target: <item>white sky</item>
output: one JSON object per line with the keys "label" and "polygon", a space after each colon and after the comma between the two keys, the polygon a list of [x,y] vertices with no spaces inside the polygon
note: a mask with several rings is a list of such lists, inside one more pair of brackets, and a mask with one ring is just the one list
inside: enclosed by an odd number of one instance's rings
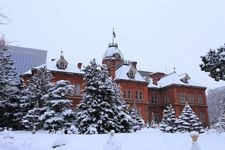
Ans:
{"label": "white sky", "polygon": [[138,61],[138,68],[142,70],[167,72],[168,73],[173,71],[173,67],[176,67],[176,73],[182,73],[187,72],[194,81],[201,83],[209,88],[213,88],[225,85],[224,82],[215,82],[204,72],[200,71],[199,65],[201,62],[200,56],[205,55],[210,49],[214,49],[222,46],[225,42],[225,0],[115,0],[111,1],[107,0],[18,0],[0,0],[1,11],[12,19],[9,25],[0,26],[0,34],[5,34],[6,40],[11,41],[11,45],[48,50],[48,62],[52,58],[58,58],[62,49],[65,57],[76,65],[79,62],[88,63],[92,58],[96,58],[100,62],[109,42],[111,42],[112,34],[112,29],[114,26],[117,37],[117,41],[125,59]]}

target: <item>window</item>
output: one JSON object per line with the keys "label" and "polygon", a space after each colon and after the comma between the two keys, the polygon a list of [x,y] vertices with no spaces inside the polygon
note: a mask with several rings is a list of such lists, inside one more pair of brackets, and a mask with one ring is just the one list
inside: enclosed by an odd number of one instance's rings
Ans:
{"label": "window", "polygon": [[81,95],[80,84],[76,84],[74,85],[75,89],[75,94],[76,96],[80,96]]}
{"label": "window", "polygon": [[131,91],[129,90],[123,90],[123,98],[126,100],[131,100]]}
{"label": "window", "polygon": [[204,112],[200,112],[199,115],[199,119],[201,122],[205,122],[205,116]]}
{"label": "window", "polygon": [[120,59],[121,57],[119,53],[115,53],[114,55],[113,53],[113,57],[117,59]]}
{"label": "window", "polygon": [[135,91],[135,99],[139,99],[139,95],[138,91]]}
{"label": "window", "polygon": [[185,103],[185,93],[179,93],[178,96],[178,101],[181,103]]}
{"label": "window", "polygon": [[165,104],[169,104],[170,103],[169,96],[167,94],[164,98],[164,102]]}
{"label": "window", "polygon": [[194,95],[188,95],[188,103],[194,103]]}
{"label": "window", "polygon": [[151,103],[154,104],[158,104],[158,97],[156,96],[152,96]]}
{"label": "window", "polygon": [[141,91],[135,91],[135,99],[138,100],[143,100],[143,92]]}
{"label": "window", "polygon": [[127,90],[127,99],[131,99],[131,91],[129,90]]}
{"label": "window", "polygon": [[139,91],[139,99],[142,100],[143,100],[143,92],[141,91]]}
{"label": "window", "polygon": [[203,104],[203,100],[202,96],[199,95],[197,99],[197,103],[199,104]]}
{"label": "window", "polygon": [[123,98],[126,99],[126,90],[123,90]]}
{"label": "window", "polygon": [[129,78],[134,79],[135,77],[135,75],[133,71],[132,70],[128,72],[127,75]]}

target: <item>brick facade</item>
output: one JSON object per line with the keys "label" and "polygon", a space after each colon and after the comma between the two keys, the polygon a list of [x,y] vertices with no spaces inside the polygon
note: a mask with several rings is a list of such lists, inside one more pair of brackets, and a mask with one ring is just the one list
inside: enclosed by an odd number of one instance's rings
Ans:
{"label": "brick facade", "polygon": [[[151,114],[149,118],[149,122],[153,119],[152,117],[155,113],[159,116],[159,120],[161,120],[163,115],[162,113],[166,106],[170,104],[172,105],[175,111],[176,118],[180,115],[182,111],[186,101],[187,101],[193,110],[203,123],[204,125],[208,125],[209,122],[207,105],[206,101],[205,88],[196,87],[192,87],[176,85],[172,85],[165,88],[157,89],[153,89],[149,88],[148,90],[149,106],[149,114]],[[157,102],[153,101],[153,97],[157,97]]]}
{"label": "brick facade", "polygon": [[[109,73],[115,81],[120,86],[123,96],[129,107],[136,107],[139,111],[142,118],[144,119],[145,123],[149,123],[153,120],[157,122],[161,121],[162,117],[162,113],[166,106],[170,104],[172,105],[175,111],[177,118],[180,114],[187,100],[188,102],[196,114],[205,125],[208,125],[209,121],[208,114],[206,99],[205,90],[206,88],[202,86],[189,85],[188,82],[186,84],[186,79],[188,80],[190,76],[181,79],[184,84],[169,83],[171,84],[162,87],[158,85],[160,80],[170,75],[159,72],[154,73],[145,71],[138,72],[137,67],[137,62],[131,62],[126,64],[124,60],[122,55],[118,49],[117,43],[114,48],[113,42],[109,48],[113,48],[117,51],[116,55],[114,54],[111,55],[107,53],[103,59],[102,63],[107,65],[109,69]],[[75,96],[71,97],[73,100],[73,105],[76,106],[80,101],[82,97],[81,92],[84,88],[84,82],[83,78],[82,73],[66,72],[54,70],[50,70],[53,75],[52,82],[63,79],[65,80],[69,80],[73,85],[77,86],[78,90]],[[116,71],[120,68],[125,64],[128,65],[124,67],[130,67],[124,76],[128,76],[130,78],[125,79],[117,77]],[[31,74],[25,74],[21,76],[26,80],[33,74],[35,69],[33,68]],[[143,80],[136,80],[138,75],[142,74]],[[149,86],[152,79],[152,86]],[[75,64],[72,66],[76,67]]]}

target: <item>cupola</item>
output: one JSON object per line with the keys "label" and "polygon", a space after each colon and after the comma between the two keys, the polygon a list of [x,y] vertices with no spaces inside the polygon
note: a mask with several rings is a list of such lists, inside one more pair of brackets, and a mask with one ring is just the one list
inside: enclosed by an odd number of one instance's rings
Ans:
{"label": "cupola", "polygon": [[63,70],[65,70],[67,68],[68,64],[68,63],[65,59],[63,55],[63,51],[61,51],[61,55],[60,58],[56,63],[57,68]]}
{"label": "cupola", "polygon": [[112,41],[113,42],[108,44],[108,48],[104,54],[103,56],[103,60],[102,61],[109,59],[124,60],[124,58],[121,51],[119,50],[118,45],[115,41],[116,39],[116,35],[114,31],[113,29]]}
{"label": "cupola", "polygon": [[104,54],[103,56],[102,63],[103,64],[105,64],[108,68],[109,75],[113,78],[115,77],[115,71],[124,64],[124,58],[121,51],[119,50],[118,45],[115,41],[116,39],[116,35],[113,29],[112,40],[112,41],[113,42],[109,43],[108,48]]}

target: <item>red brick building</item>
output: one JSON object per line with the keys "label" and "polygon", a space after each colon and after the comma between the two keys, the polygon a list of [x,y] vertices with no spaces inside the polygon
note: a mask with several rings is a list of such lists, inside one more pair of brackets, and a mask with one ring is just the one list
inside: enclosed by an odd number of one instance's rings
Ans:
{"label": "red brick building", "polygon": [[[209,121],[208,117],[208,113],[205,93],[206,87],[200,85],[193,82],[187,73],[182,74],[180,75],[174,72],[167,74],[160,72],[140,71],[137,67],[137,62],[131,61],[126,61],[118,47],[117,43],[112,42],[108,46],[108,48],[103,56],[102,63],[107,65],[109,70],[110,74],[114,80],[121,88],[122,93],[125,100],[128,103],[129,107],[136,107],[139,111],[142,117],[146,123],[153,121],[158,122],[162,119],[162,113],[166,106],[170,104],[172,105],[178,118],[184,106],[186,101],[187,101],[196,114],[205,125],[207,125]],[[82,89],[84,89],[84,82],[82,74],[83,74],[80,69],[81,65],[80,63],[77,65],[68,63],[62,54],[61,54],[60,58],[49,63],[42,65],[42,66],[46,65],[48,69],[53,75],[53,82],[62,79],[66,80],[70,80],[71,84],[75,85],[76,91],[75,95],[72,97],[74,106],[79,103],[82,97],[81,94]],[[23,74],[22,77],[26,80],[35,73],[36,69],[42,67],[40,66],[33,68],[29,71]]]}

